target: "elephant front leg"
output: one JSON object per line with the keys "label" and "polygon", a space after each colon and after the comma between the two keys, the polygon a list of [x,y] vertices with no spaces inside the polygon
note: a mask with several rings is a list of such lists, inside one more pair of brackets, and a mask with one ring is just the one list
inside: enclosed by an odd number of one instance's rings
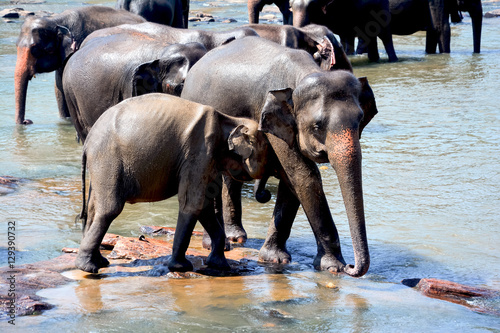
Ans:
{"label": "elephant front leg", "polygon": [[279,184],[273,216],[270,224],[265,242],[259,253],[259,260],[261,261],[286,264],[291,262],[291,256],[286,247],[286,242],[290,235],[292,225],[300,204],[296,197],[291,191],[288,184],[281,180]]}
{"label": "elephant front leg", "polygon": [[224,173],[223,180],[222,195],[223,217],[225,228],[226,237],[231,241],[242,244],[246,242],[247,238],[247,234],[242,225],[242,215],[241,194],[243,183],[233,179],[228,175]]}
{"label": "elephant front leg", "polygon": [[[281,176],[281,181],[288,180],[308,219],[316,239],[318,251],[314,261],[315,268],[323,270],[329,270],[335,272],[339,272],[343,271],[345,264],[341,251],[338,233],[333,221],[323,189],[319,171],[315,163],[304,158],[295,146],[292,150],[285,142],[269,134],[268,138],[283,168],[286,177]],[[295,215],[284,211],[275,213],[274,220],[276,227],[276,236],[281,245],[289,236],[292,222]],[[291,200],[290,194],[282,200]],[[280,221],[283,217],[291,220],[284,219]]]}
{"label": "elephant front leg", "polygon": [[67,106],[63,90],[62,77],[63,71],[62,69],[58,69],[55,73],[55,93],[58,106],[59,113],[61,118],[69,118],[70,116],[69,110]]}

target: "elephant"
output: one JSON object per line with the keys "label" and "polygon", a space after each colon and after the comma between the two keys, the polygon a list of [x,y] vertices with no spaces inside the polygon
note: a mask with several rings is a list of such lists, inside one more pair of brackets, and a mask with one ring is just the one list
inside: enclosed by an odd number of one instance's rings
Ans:
{"label": "elephant", "polygon": [[270,5],[275,4],[279,9],[283,16],[283,25],[293,25],[293,16],[290,10],[290,5],[289,0],[248,0],[247,4],[249,19],[249,24],[255,24],[259,23],[259,14],[263,9],[264,5]]}
{"label": "elephant", "polygon": [[473,45],[474,53],[480,53],[481,36],[483,12],[482,5],[480,0],[389,0],[391,16],[392,18],[390,22],[392,33],[398,35],[407,35],[412,34],[418,31],[426,31],[426,53],[435,54],[437,45],[440,53],[450,53],[450,15],[453,22],[457,22],[462,21],[458,11],[468,11],[472,20],[473,38]]}
{"label": "elephant", "polygon": [[196,42],[200,43],[208,50],[212,49],[230,41],[229,40],[243,38],[249,36],[258,36],[257,32],[248,27],[240,27],[224,31],[215,31],[192,29],[181,29],[150,22],[138,24],[125,24],[118,27],[114,27],[100,30],[93,33],[89,38],[103,37],[127,32],[132,35],[137,33],[148,37],[146,38],[157,39],[169,44],[179,43],[186,44],[184,43]]}
{"label": "elephant", "polygon": [[109,108],[128,98],[154,92],[161,92],[179,96],[182,89],[183,82],[190,67],[206,53],[205,47],[201,43],[169,44],[160,39],[152,39],[147,35],[137,33],[124,30],[120,33],[103,37],[97,37],[90,35],[85,41],[80,50],[69,59],[64,69],[63,78],[64,95],[66,99],[71,118],[80,139],[84,142],[90,129],[99,117]]}
{"label": "elephant", "polygon": [[[212,250],[207,261],[208,266],[227,270],[229,266],[224,256],[225,236],[221,221],[217,220],[214,209],[214,198],[222,172],[240,180],[248,180],[261,177],[265,171],[269,145],[261,126],[271,133],[280,134],[282,126],[273,119],[263,119],[260,124],[250,119],[232,117],[218,112],[211,107],[189,101],[168,94],[154,93],[127,99],[107,110],[97,121],[90,131],[83,147],[82,162],[82,182],[83,206],[80,215],[83,228],[83,236],[75,263],[77,268],[87,272],[95,273],[110,263],[100,253],[99,246],[112,221],[121,213],[125,203],[150,202],[163,200],[178,194],[179,211],[172,252],[168,267],[172,271],[193,271],[193,265],[184,257],[195,225],[198,219],[212,239]],[[85,178],[87,168],[90,178],[89,196],[87,206],[85,198]]]}
{"label": "elephant", "polygon": [[[187,75],[181,97],[196,102],[210,105],[219,111],[234,116],[255,119],[279,119],[282,124],[282,136],[266,135],[280,163],[279,174],[280,180],[273,217],[269,227],[268,235],[259,254],[259,260],[286,264],[292,259],[285,246],[297,211],[301,204],[310,223],[318,245],[318,252],[313,263],[315,268],[347,273],[352,276],[362,276],[368,271],[370,261],[366,233],[362,189],[360,133],[364,125],[363,118],[365,108],[369,118],[377,112],[373,94],[366,79],[357,79],[351,72],[342,70],[326,71],[319,68],[311,55],[304,51],[288,48],[262,38],[246,37],[222,46],[209,52],[193,66]],[[330,162],[337,174],[346,207],[354,247],[355,265],[346,265],[340,249],[339,237],[326,200],[317,163]],[[239,185],[227,184],[229,196],[236,197],[235,190]]]}
{"label": "elephant", "polygon": [[[338,42],[332,31],[321,25],[312,24],[299,28],[287,25],[267,24],[251,24],[246,26],[256,31],[259,36],[277,43],[281,45],[296,49],[303,49],[312,55],[322,69],[330,70],[344,69],[352,72],[352,66],[342,47]],[[330,55],[334,55],[333,59]]]}
{"label": "elephant", "polygon": [[291,0],[290,2],[294,17],[293,21],[293,25],[297,27],[301,27],[311,23],[323,24],[336,34],[340,35],[341,42],[347,54],[354,54],[354,41],[355,37],[361,38],[364,42],[368,51],[368,56],[370,61],[378,61],[380,58],[377,46],[377,36],[382,40],[390,62],[394,62],[398,60],[393,44],[392,38],[391,25],[387,23],[391,18],[388,0]]}
{"label": "elephant", "polygon": [[117,0],[115,7],[117,9],[121,9],[126,10],[141,16],[147,20],[147,21],[166,25],[178,28],[188,28],[189,0]]}
{"label": "elephant", "polygon": [[143,18],[131,13],[102,6],[90,6],[74,9],[70,9],[51,17],[39,17],[33,16],[27,17],[21,28],[21,32],[17,41],[17,60],[15,70],[15,82],[16,124],[33,124],[31,120],[25,118],[26,99],[28,83],[37,73],[43,73],[55,71],[55,90],[60,116],[64,118],[69,116],[62,92],[62,79],[63,67],[66,59],[78,49],[85,38],[94,31],[103,28],[129,23],[131,24],[145,22]]}

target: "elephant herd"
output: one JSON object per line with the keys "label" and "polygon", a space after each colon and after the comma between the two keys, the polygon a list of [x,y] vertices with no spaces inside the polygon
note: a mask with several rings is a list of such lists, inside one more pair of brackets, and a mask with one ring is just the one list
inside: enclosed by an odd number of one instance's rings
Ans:
{"label": "elephant herd", "polygon": [[[186,30],[189,1],[148,1],[118,0],[117,9],[100,6],[90,6],[69,10],[51,17],[28,17],[23,25],[17,43],[17,61],[15,71],[16,124],[32,124],[25,116],[28,82],[38,73],[55,71],[55,90],[60,116],[70,118],[83,145],[82,166],[83,209],[80,215],[83,227],[83,237],[75,266],[93,274],[110,263],[100,254],[99,246],[110,224],[121,212],[125,203],[160,201],[178,194],[179,213],[169,270],[185,272],[194,268],[185,255],[194,226],[199,220],[210,239],[204,237],[204,246],[212,249],[207,264],[218,269],[230,268],[224,256],[228,240],[243,243],[248,238],[242,224],[241,193],[243,182],[256,179],[256,196],[261,202],[269,199],[264,190],[267,179],[272,176],[279,179],[276,202],[267,237],[259,254],[259,260],[277,263],[289,263],[292,258],[285,245],[299,207],[303,207],[317,242],[317,253],[313,263],[315,268],[359,277],[367,272],[370,262],[365,223],[362,182],[362,154],[359,140],[363,129],[378,112],[373,92],[366,78],[355,78],[347,54],[332,33],[339,34],[346,50],[351,50],[354,36],[362,40],[357,49],[366,48],[373,59],[371,34],[352,34],[346,30],[361,29],[368,16],[353,14],[344,27],[345,35],[325,20],[340,0],[330,2],[294,0],[290,3],[294,16],[293,22],[304,26],[251,24],[224,31]],[[337,174],[349,222],[354,250],[355,265],[347,265],[342,255],[339,238],[325,195],[317,163],[330,163]],[[170,3],[168,19],[160,24],[145,9],[158,13],[151,4]],[[387,24],[378,35],[384,41],[391,60],[397,59],[392,47],[390,28]],[[250,8],[253,3],[260,10],[264,3],[249,0],[249,12],[251,23],[259,17]],[[387,7],[377,7],[380,1],[357,1],[370,6],[370,13]],[[309,6],[322,12],[324,17],[318,21],[306,10]],[[87,170],[91,180],[87,200],[85,181]],[[292,23],[291,15],[283,18],[285,23]]]}

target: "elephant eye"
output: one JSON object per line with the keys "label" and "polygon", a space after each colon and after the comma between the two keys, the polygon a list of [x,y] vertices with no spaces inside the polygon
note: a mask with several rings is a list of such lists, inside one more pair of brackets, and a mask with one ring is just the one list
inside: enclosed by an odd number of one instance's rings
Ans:
{"label": "elephant eye", "polygon": [[318,121],[319,122],[314,123],[312,127],[313,131],[316,132],[320,131],[322,127],[322,123]]}

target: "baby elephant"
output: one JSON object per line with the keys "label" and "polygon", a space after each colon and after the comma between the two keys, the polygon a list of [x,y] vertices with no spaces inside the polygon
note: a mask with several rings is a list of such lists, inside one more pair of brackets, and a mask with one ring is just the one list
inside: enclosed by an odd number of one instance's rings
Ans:
{"label": "baby elephant", "polygon": [[[190,271],[194,266],[186,259],[185,255],[195,223],[199,220],[211,238],[212,250],[207,261],[208,266],[227,270],[229,266],[224,256],[225,237],[223,222],[216,219],[213,200],[219,194],[221,173],[228,173],[234,178],[242,181],[263,177],[268,156],[268,141],[259,124],[253,120],[232,117],[219,113],[211,107],[199,104],[166,94],[152,93],[123,101],[106,111],[97,121],[90,131],[83,147],[82,170],[83,208],[80,216],[83,226],[83,237],[75,266],[84,271],[94,273],[110,263],[100,254],[99,246],[112,221],[121,213],[125,203],[150,202],[163,200],[178,194],[179,210],[172,255],[168,265],[170,271]],[[87,166],[91,180],[87,208],[85,204],[85,175]],[[264,131],[269,132],[273,125],[267,124]],[[276,121],[271,119],[262,121]]]}

